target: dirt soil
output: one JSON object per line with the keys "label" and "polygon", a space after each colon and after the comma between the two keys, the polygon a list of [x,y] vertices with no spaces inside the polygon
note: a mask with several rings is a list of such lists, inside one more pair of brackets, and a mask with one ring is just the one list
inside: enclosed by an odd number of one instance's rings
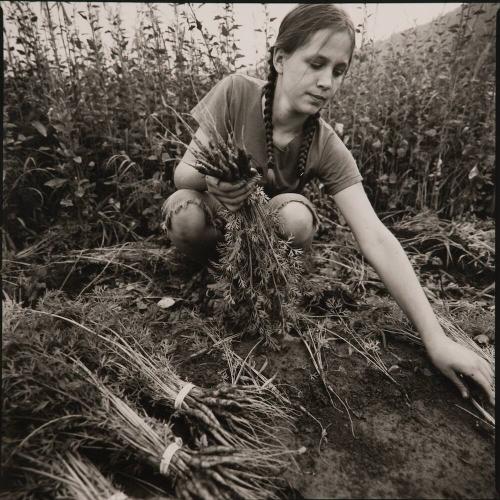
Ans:
{"label": "dirt soil", "polygon": [[[333,396],[333,407],[301,337],[288,337],[277,352],[261,344],[251,352],[257,368],[268,362],[262,374],[269,378],[276,374],[274,382],[289,399],[296,414],[295,427],[281,437],[289,449],[305,448],[305,452],[295,457],[295,462],[284,475],[287,488],[282,494],[283,498],[496,498],[495,480],[494,435],[490,427],[464,410],[478,414],[470,401],[463,400],[454,385],[436,371],[421,346],[411,344],[405,338],[386,334],[386,346],[381,347],[380,355],[397,384],[393,382],[342,341],[332,339],[322,351],[326,381],[349,407],[349,415],[340,401]],[[183,331],[181,335],[162,326],[159,334],[171,336],[175,346],[174,360],[180,377],[203,387],[213,387],[222,381],[221,375],[228,365],[220,352],[198,332]],[[182,310],[188,311],[206,299],[207,284],[199,281],[200,269],[190,268],[187,274],[181,270],[158,268],[157,272],[164,273],[163,288],[150,295],[182,297],[174,308],[162,312],[170,325],[181,325]],[[254,348],[257,338],[245,338],[232,344],[232,348],[243,358]],[[141,311],[158,321],[158,308],[151,301]],[[108,284],[122,294],[127,280],[119,284]],[[47,282],[48,288],[60,288],[60,283]],[[96,277],[87,270],[86,281],[92,281]],[[199,355],[204,340],[209,350]],[[129,306],[130,311],[142,304],[131,302]],[[134,293],[129,284],[125,290],[130,294]],[[485,398],[476,394],[483,404]]]}
{"label": "dirt soil", "polygon": [[[296,464],[285,475],[289,487],[283,497],[294,498],[495,498],[494,436],[488,427],[455,405],[474,411],[470,402],[464,401],[451,383],[435,372],[423,349],[395,339],[390,339],[381,357],[388,366],[397,363],[400,368],[390,373],[399,385],[397,386],[356,353],[349,354],[347,344],[339,342],[325,351],[327,381],[349,406],[352,426],[343,406],[333,398],[338,410],[332,407],[321,381],[317,375],[302,340],[298,337],[288,339],[277,353],[260,345],[255,351],[257,367],[268,359],[268,365],[263,373],[269,377],[278,372],[276,382],[288,396],[297,412],[296,428],[283,439],[290,448],[306,447],[306,452],[296,458]],[[223,360],[214,352],[179,364],[180,375],[200,385],[206,385],[218,379]],[[255,343],[255,339],[234,345],[240,356],[245,356]],[[191,347],[188,341],[178,344],[179,360],[186,359]]]}

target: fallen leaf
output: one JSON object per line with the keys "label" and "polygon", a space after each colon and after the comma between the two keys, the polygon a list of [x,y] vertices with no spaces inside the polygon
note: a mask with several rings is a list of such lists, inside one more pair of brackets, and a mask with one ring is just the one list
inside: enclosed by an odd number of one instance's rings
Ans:
{"label": "fallen leaf", "polygon": [[175,304],[176,301],[170,297],[163,297],[157,304],[160,308],[165,309],[167,309],[171,307]]}
{"label": "fallen leaf", "polygon": [[391,373],[400,369],[400,366],[397,364],[393,365],[388,369],[389,374],[390,373]]}

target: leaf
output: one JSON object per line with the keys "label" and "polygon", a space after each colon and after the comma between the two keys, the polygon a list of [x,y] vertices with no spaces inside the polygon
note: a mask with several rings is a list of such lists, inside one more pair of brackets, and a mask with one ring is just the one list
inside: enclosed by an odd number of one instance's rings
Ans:
{"label": "leaf", "polygon": [[62,186],[68,182],[68,180],[64,178],[54,178],[44,183],[45,186],[56,189]]}
{"label": "leaf", "polygon": [[476,164],[470,171],[468,175],[468,179],[471,180],[472,180],[476,177],[480,175],[479,169],[478,168]]}
{"label": "leaf", "polygon": [[34,121],[30,123],[42,136],[47,137],[47,130],[45,126],[41,123],[38,121]]}
{"label": "leaf", "polygon": [[175,300],[170,297],[164,297],[156,304],[162,309],[167,309],[173,306],[176,302]]}
{"label": "leaf", "polygon": [[60,204],[61,206],[70,207],[74,206],[72,199],[66,198],[62,200],[61,199]]}
{"label": "leaf", "polygon": [[73,159],[74,162],[78,164],[81,164],[82,162],[82,158],[79,156],[75,156]]}
{"label": "leaf", "polygon": [[435,137],[437,135],[437,131],[434,129],[430,129],[425,132],[425,135],[429,137]]}

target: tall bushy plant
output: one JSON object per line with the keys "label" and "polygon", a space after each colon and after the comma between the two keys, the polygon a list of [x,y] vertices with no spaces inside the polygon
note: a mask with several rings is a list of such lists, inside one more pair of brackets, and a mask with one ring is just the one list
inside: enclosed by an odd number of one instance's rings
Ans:
{"label": "tall bushy plant", "polygon": [[492,9],[483,10],[473,5],[463,5],[457,15],[457,22],[449,26],[444,24],[447,18],[437,19],[427,30],[416,28],[407,31],[386,43],[366,42],[356,54],[351,73],[341,91],[333,111],[334,123],[340,123],[344,140],[358,161],[370,196],[378,209],[417,209],[430,208],[450,216],[470,211],[484,214],[491,213],[493,200],[493,164],[494,54],[492,41],[495,35],[495,26],[491,19]]}
{"label": "tall bushy plant", "polygon": [[70,228],[78,245],[107,244],[149,234],[160,226],[160,204],[173,189],[170,181],[173,164],[179,153],[175,148],[166,149],[154,139],[158,123],[151,117],[158,117],[170,130],[180,130],[177,118],[167,109],[168,105],[186,113],[216,81],[209,69],[210,57],[192,38],[191,22],[184,7],[176,5],[177,23],[164,27],[156,5],[145,5],[138,11],[139,27],[133,40],[129,40],[124,29],[118,7],[106,7],[111,42],[108,48],[103,41],[103,7],[91,3],[68,6],[61,3],[43,3],[38,16],[29,2],[6,3],[6,63],[4,122],[5,180],[3,194],[4,224],[3,249],[16,251],[41,235],[44,230],[55,223],[78,222]]}
{"label": "tall bushy plant", "polygon": [[[173,23],[163,24],[158,6],[149,3],[138,8],[138,29],[133,37],[128,38],[117,5],[46,3],[38,10],[30,2],[5,2],[4,46],[5,78],[4,134],[3,249],[16,251],[35,241],[47,228],[57,223],[70,227],[74,245],[111,244],[153,232],[159,228],[161,202],[173,189],[171,173],[182,151],[157,140],[158,122],[178,135],[184,133],[171,107],[184,114],[225,74],[246,69],[242,64],[233,4],[220,5],[218,34],[211,34],[199,15],[200,6],[190,4],[171,7]],[[363,23],[359,28],[363,40],[338,99],[325,115],[352,150],[364,176],[368,193],[378,210],[431,208],[451,217],[472,211],[482,216],[493,211],[494,155],[493,123],[495,98],[494,61],[494,20],[490,19],[494,6],[463,5],[454,25],[438,20],[422,36],[419,28],[402,34],[396,43],[379,45],[367,39]],[[263,29],[266,44],[272,43],[269,26],[273,20],[267,10]],[[109,33],[105,34],[103,13],[109,21]]]}

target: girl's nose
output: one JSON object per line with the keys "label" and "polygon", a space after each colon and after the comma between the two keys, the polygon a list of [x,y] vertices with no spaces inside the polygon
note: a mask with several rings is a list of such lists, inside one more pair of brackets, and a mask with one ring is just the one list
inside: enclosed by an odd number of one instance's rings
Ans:
{"label": "girl's nose", "polygon": [[318,79],[317,86],[325,90],[329,90],[332,88],[333,84],[333,79],[332,75],[329,71],[325,71],[320,74]]}

